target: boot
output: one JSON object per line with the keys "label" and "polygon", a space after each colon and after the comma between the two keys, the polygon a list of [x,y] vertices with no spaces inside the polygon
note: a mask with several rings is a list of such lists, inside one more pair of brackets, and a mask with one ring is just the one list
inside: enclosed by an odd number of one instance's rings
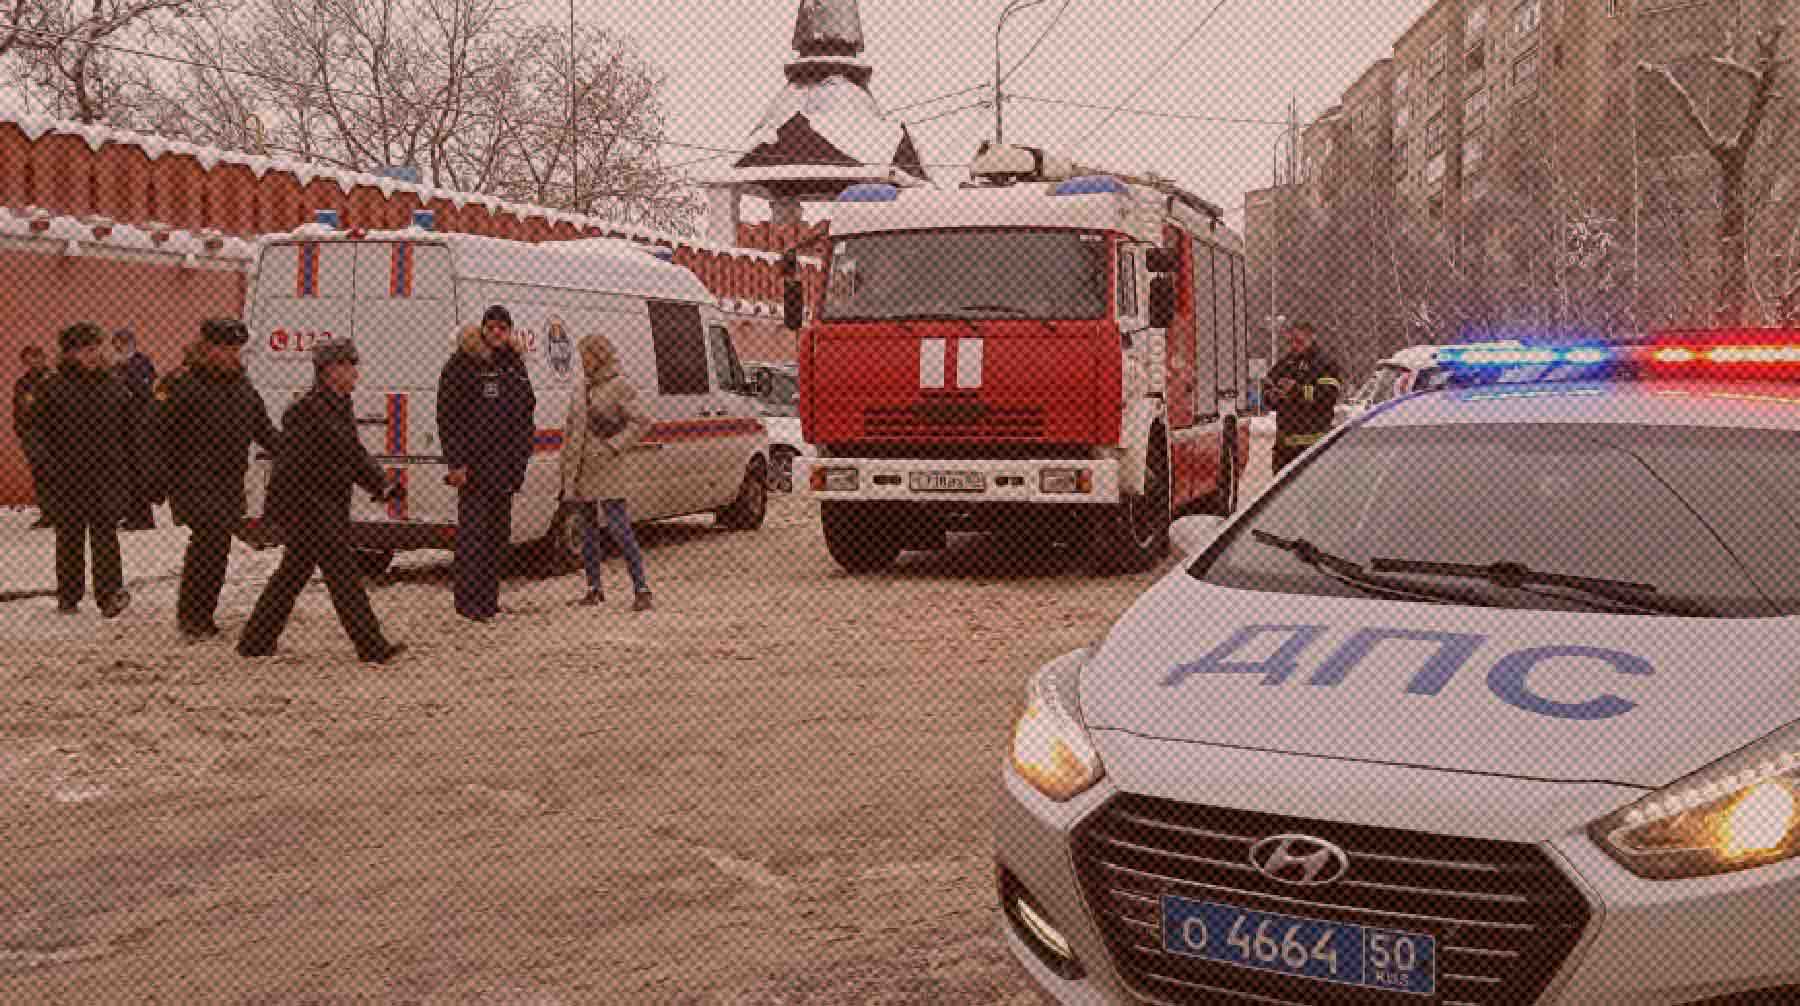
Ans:
{"label": "boot", "polygon": [[365,663],[378,664],[388,664],[407,650],[407,645],[403,643],[390,643],[377,653],[365,658]]}
{"label": "boot", "polygon": [[107,619],[112,619],[123,613],[130,605],[132,598],[128,590],[121,590],[109,595],[104,599],[100,601],[100,610],[103,617]]}
{"label": "boot", "polygon": [[603,590],[596,588],[588,591],[586,595],[580,600],[576,604],[583,607],[599,607],[604,601],[604,595]]}
{"label": "boot", "polygon": [[653,610],[653,597],[651,592],[648,591],[636,592],[632,610],[636,612],[645,612]]}

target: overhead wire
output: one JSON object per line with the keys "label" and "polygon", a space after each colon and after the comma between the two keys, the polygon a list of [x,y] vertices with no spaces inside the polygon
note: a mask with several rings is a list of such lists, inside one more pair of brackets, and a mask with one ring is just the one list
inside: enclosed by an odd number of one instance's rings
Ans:
{"label": "overhead wire", "polygon": [[1197,38],[1229,0],[1218,0],[1201,20],[1161,62],[1157,64],[1128,96],[1094,127],[1081,136],[1070,152],[1075,153],[1109,124],[1127,107],[1137,99],[1193,40]]}

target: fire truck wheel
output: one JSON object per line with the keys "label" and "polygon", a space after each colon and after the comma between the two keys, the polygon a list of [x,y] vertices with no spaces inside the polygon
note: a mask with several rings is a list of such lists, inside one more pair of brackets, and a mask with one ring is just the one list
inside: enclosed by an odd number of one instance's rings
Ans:
{"label": "fire truck wheel", "polygon": [[1219,479],[1215,491],[1205,500],[1201,512],[1209,515],[1232,516],[1238,508],[1240,484],[1235,455],[1236,434],[1229,431],[1221,450],[1221,462]]}
{"label": "fire truck wheel", "polygon": [[898,527],[880,508],[839,501],[822,502],[821,513],[826,546],[833,559],[849,573],[876,572],[890,567],[903,549]]}
{"label": "fire truck wheel", "polygon": [[719,525],[732,530],[753,531],[761,527],[766,517],[769,486],[765,463],[760,456],[750,462],[740,486],[737,496],[731,504],[717,512],[716,519]]}
{"label": "fire truck wheel", "polygon": [[1169,551],[1169,526],[1172,520],[1167,455],[1161,430],[1157,429],[1152,436],[1145,476],[1144,495],[1122,494],[1120,504],[1094,514],[1090,547],[1093,565],[1101,573],[1138,572],[1149,569]]}

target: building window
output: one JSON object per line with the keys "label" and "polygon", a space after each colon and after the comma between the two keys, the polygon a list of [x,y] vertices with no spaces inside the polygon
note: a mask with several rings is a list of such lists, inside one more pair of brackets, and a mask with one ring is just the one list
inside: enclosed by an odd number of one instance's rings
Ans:
{"label": "building window", "polygon": [[1431,79],[1437,76],[1444,70],[1448,39],[1441,37],[1433,43],[1428,51],[1426,76]]}
{"label": "building window", "polygon": [[1394,93],[1397,100],[1403,99],[1409,91],[1411,79],[1410,67],[1401,67],[1396,74],[1394,82]]}
{"label": "building window", "polygon": [[1539,54],[1535,50],[1519,58],[1514,64],[1512,70],[1512,82],[1515,88],[1514,100],[1521,100],[1535,91]]}
{"label": "building window", "polygon": [[1434,195],[1428,201],[1427,206],[1429,218],[1433,221],[1438,221],[1442,220],[1444,207],[1442,195]]}
{"label": "building window", "polygon": [[1433,79],[1428,87],[1426,107],[1426,115],[1431,116],[1439,114],[1443,111],[1445,98],[1447,92],[1446,81],[1443,75]]}
{"label": "building window", "polygon": [[1480,137],[1472,137],[1465,140],[1463,147],[1463,157],[1462,172],[1465,176],[1470,175],[1479,169],[1484,153],[1484,143]]}
{"label": "building window", "polygon": [[1435,154],[1443,150],[1445,135],[1444,120],[1440,117],[1432,120],[1427,124],[1425,138],[1428,154]]}
{"label": "building window", "polygon": [[1488,98],[1486,90],[1480,90],[1472,93],[1465,99],[1464,119],[1465,129],[1475,129],[1485,123]]}
{"label": "building window", "polygon": [[1395,126],[1396,132],[1402,133],[1410,126],[1410,106],[1406,105],[1402,105],[1397,108],[1395,115]]}
{"label": "building window", "polygon": [[1485,3],[1477,3],[1470,8],[1467,14],[1465,26],[1466,36],[1472,40],[1484,32],[1487,22],[1487,8]]}
{"label": "building window", "polygon": [[1521,37],[1536,30],[1541,20],[1542,8],[1542,0],[1525,0],[1515,8],[1513,16],[1514,34]]}
{"label": "building window", "polygon": [[1466,72],[1473,74],[1479,74],[1486,69],[1486,47],[1479,42],[1468,50],[1466,57]]}
{"label": "building window", "polygon": [[1426,180],[1428,185],[1435,189],[1441,185],[1445,174],[1446,160],[1444,153],[1438,153],[1427,162],[1426,169]]}
{"label": "building window", "polygon": [[1625,12],[1625,0],[1607,0],[1606,11],[1608,17],[1619,17]]}

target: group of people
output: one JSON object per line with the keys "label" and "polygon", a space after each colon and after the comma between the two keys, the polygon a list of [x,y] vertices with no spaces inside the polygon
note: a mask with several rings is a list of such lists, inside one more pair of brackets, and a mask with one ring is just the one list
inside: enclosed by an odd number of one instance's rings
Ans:
{"label": "group of people", "polygon": [[[25,450],[28,470],[35,485],[40,467],[27,432],[31,415],[39,403],[43,387],[53,371],[49,356],[40,346],[28,345],[21,350],[20,357],[23,371],[13,388],[13,414],[14,432]],[[137,347],[134,333],[121,329],[111,337],[112,357],[103,363],[114,371],[130,394],[130,407],[136,416],[142,416],[148,405],[157,374],[154,362]],[[129,513],[121,520],[120,529],[128,531],[154,530],[155,525],[149,486],[133,484]],[[33,528],[48,528],[53,525],[42,511]]]}
{"label": "group of people", "polygon": [[[299,595],[316,570],[322,574],[340,622],[364,662],[388,663],[406,648],[385,636],[360,579],[351,529],[352,488],[359,487],[381,502],[404,496],[359,441],[351,397],[361,377],[353,340],[327,339],[313,348],[314,385],[286,409],[278,432],[241,362],[249,331],[235,318],[205,321],[181,368],[153,385],[147,405],[133,388],[134,374],[108,360],[100,328],[84,322],[62,330],[56,369],[32,357],[15,403],[15,423],[34,473],[42,520],[55,528],[58,611],[75,614],[86,591],[86,561],[91,554],[94,596],[103,617],[116,618],[128,605],[117,532],[154,504],[168,500],[175,522],[190,529],[176,613],[177,628],[191,642],[219,636],[215,614],[226,576],[231,539],[243,524],[250,447],[256,444],[274,458],[263,520],[278,533],[285,550],[240,636],[236,649],[247,658],[273,654]],[[510,539],[511,509],[534,449],[536,398],[506,308],[489,307],[480,325],[463,330],[439,380],[438,417],[448,483],[459,491],[454,596],[458,615],[485,623],[499,616],[499,577]],[[592,607],[604,601],[599,558],[602,511],[634,584],[634,611],[650,610],[653,600],[616,472],[617,461],[647,433],[650,421],[606,337],[594,334],[579,343],[587,383],[571,397],[560,463],[564,504],[582,528],[587,590],[575,603]]]}

